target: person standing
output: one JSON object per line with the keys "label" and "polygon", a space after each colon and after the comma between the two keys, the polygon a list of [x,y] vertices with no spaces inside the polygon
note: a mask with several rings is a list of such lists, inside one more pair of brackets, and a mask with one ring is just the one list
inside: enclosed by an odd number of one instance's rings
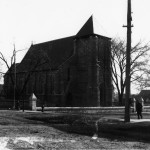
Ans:
{"label": "person standing", "polygon": [[142,113],[142,104],[137,100],[136,104],[136,108],[137,114],[138,119],[142,119],[143,118]]}

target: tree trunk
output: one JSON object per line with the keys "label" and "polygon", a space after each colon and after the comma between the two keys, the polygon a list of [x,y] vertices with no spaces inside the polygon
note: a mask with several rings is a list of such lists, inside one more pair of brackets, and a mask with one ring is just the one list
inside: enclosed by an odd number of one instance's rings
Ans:
{"label": "tree trunk", "polygon": [[121,94],[118,94],[119,101],[119,105],[123,105],[123,93],[119,93]]}

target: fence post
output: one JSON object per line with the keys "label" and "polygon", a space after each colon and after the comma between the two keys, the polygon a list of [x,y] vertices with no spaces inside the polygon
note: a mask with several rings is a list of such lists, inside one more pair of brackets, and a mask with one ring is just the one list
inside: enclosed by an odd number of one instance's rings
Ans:
{"label": "fence post", "polygon": [[143,112],[144,108],[144,100],[141,96],[141,98],[142,110]]}
{"label": "fence post", "polygon": [[35,93],[33,93],[30,98],[30,109],[34,111],[36,111],[36,105],[37,97],[33,94]]}
{"label": "fence post", "polygon": [[136,112],[136,100],[137,99],[133,98],[133,112]]}

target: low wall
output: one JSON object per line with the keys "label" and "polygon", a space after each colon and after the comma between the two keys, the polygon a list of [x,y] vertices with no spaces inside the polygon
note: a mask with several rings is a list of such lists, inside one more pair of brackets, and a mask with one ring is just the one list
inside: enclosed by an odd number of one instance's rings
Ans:
{"label": "low wall", "polygon": [[10,99],[7,99],[7,100],[4,98],[0,98],[0,108],[3,109],[12,109],[14,105],[14,100]]}
{"label": "low wall", "polygon": [[[6,99],[2,97],[0,97],[0,109],[7,109],[5,110],[9,109],[13,109],[14,105],[14,100],[12,99]],[[20,102],[19,105],[20,105],[20,109],[23,109],[23,105],[24,105],[24,109],[30,109],[29,104],[29,100],[23,100],[25,101],[21,100],[18,102]],[[17,107],[17,99],[15,102],[15,103]]]}
{"label": "low wall", "polygon": [[[111,112],[114,113],[124,113],[125,109],[125,107],[124,106],[120,107],[116,107],[115,106],[111,107],[44,107],[44,111],[57,112],[62,113],[60,112],[65,113],[79,113],[94,114],[98,114],[100,113],[101,114],[103,113],[108,114],[106,113],[110,114]],[[2,97],[0,99],[0,109],[12,109],[14,104],[14,100],[8,99],[6,99]],[[22,110],[23,106],[23,102],[24,104],[24,108],[26,109],[30,109],[29,106],[29,100],[24,100],[24,103],[21,99],[20,101],[20,107]],[[150,106],[144,106],[143,112],[150,112]],[[42,108],[40,107],[36,107],[36,110],[41,111],[42,111]],[[131,107],[131,112],[133,112],[133,107]]]}
{"label": "low wall", "polygon": [[[105,112],[106,113],[111,113],[109,112],[118,113],[124,113],[124,107],[44,107],[44,111],[58,112],[65,113],[82,113],[95,114],[95,113],[97,114]],[[37,107],[37,110],[40,111],[42,110],[41,107]]]}
{"label": "low wall", "polygon": [[150,106],[144,106],[143,112],[150,112]]}
{"label": "low wall", "polygon": [[[44,111],[56,112],[61,113],[79,113],[94,114],[101,114],[103,113],[107,114],[107,113],[109,114],[113,112],[114,113],[124,113],[125,109],[125,107],[44,107]],[[143,112],[150,112],[150,106],[144,106]],[[39,111],[42,111],[42,108],[41,107],[37,107],[38,112]],[[133,107],[132,108],[131,106],[130,111],[133,112]]]}

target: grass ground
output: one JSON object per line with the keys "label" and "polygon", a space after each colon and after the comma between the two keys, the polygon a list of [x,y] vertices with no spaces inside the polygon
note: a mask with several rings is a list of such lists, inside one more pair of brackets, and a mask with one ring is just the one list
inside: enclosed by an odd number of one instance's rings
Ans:
{"label": "grass ground", "polygon": [[[117,119],[123,118],[123,115],[106,115],[102,116],[98,115],[94,116],[89,115],[82,116],[84,115],[60,114],[44,112],[22,112],[14,111],[8,110],[10,111],[0,111],[0,150],[5,150],[15,149],[13,150],[22,149],[33,149],[37,150],[59,149],[150,149],[150,143],[149,145],[150,137],[150,122],[125,123]],[[98,132],[96,132],[95,123],[98,119]],[[150,114],[144,114],[144,118],[150,118]],[[93,136],[99,136],[94,141]],[[131,118],[136,118],[136,115],[132,115]]]}

